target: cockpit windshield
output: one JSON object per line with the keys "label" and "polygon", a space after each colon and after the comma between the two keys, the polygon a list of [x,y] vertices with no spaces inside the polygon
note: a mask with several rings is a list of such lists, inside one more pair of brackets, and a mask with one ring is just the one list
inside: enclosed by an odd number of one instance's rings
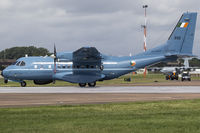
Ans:
{"label": "cockpit windshield", "polygon": [[24,61],[20,61],[16,63],[15,62],[16,66],[25,66],[25,62]]}
{"label": "cockpit windshield", "polygon": [[14,65],[18,62],[16,61],[11,64],[12,65]]}
{"label": "cockpit windshield", "polygon": [[16,66],[19,66],[21,62],[20,61],[16,63]]}
{"label": "cockpit windshield", "polygon": [[20,66],[25,66],[25,62],[23,61],[21,61]]}

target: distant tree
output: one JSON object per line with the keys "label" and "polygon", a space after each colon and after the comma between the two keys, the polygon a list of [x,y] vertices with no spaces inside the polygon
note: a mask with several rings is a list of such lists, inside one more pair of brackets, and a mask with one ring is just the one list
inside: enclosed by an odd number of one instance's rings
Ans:
{"label": "distant tree", "polygon": [[189,60],[189,63],[190,67],[200,67],[200,59],[196,58],[192,58],[194,59]]}
{"label": "distant tree", "polygon": [[[200,59],[196,58],[192,58],[194,59],[189,60],[189,63],[190,67],[200,67]],[[167,63],[163,62],[156,64],[150,67],[164,67],[169,66]],[[178,59],[177,61],[173,61],[178,64],[179,67],[183,66],[184,62],[184,59]]]}
{"label": "distant tree", "polygon": [[0,52],[0,59],[17,59],[21,57],[23,57],[27,54],[29,56],[41,56],[50,55],[50,52],[45,48],[39,47],[41,48],[37,48],[33,46],[28,46],[30,47],[14,47],[7,49],[4,50]]}

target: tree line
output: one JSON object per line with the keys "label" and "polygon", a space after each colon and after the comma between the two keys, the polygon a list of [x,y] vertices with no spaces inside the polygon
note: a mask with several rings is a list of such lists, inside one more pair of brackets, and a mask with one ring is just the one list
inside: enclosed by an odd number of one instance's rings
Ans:
{"label": "tree line", "polygon": [[30,47],[14,47],[3,50],[0,53],[0,59],[17,59],[21,57],[23,57],[27,54],[29,56],[41,56],[50,55],[51,53],[45,48],[39,47],[39,48],[32,46],[28,46]]}
{"label": "tree line", "polygon": [[30,47],[14,47],[3,50],[0,53],[0,70],[3,70],[6,66],[11,64],[13,59],[13,61],[14,61],[19,58],[22,57],[26,56],[24,55],[33,56],[42,56],[49,55],[53,54],[51,53],[45,48],[39,47],[39,48],[32,46],[28,46]]}

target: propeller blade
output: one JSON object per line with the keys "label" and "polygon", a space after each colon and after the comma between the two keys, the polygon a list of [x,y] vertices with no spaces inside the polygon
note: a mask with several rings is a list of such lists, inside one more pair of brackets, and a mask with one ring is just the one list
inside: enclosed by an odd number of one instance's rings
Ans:
{"label": "propeller blade", "polygon": [[[56,74],[56,67],[57,55],[55,43],[54,44],[54,74]],[[53,84],[55,84],[55,79],[53,79]]]}
{"label": "propeller blade", "polygon": [[54,56],[57,57],[56,47],[54,43]]}
{"label": "propeller blade", "polygon": [[56,73],[56,66],[57,56],[56,47],[54,43],[54,57],[55,55],[54,62],[54,73]]}

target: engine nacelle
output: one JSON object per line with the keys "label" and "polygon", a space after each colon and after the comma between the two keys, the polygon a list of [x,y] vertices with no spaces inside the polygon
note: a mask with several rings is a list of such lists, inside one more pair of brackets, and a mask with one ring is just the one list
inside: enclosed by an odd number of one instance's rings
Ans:
{"label": "engine nacelle", "polygon": [[73,57],[72,58],[72,53],[70,52],[60,52],[58,53],[57,54],[57,59],[60,61],[72,61]]}
{"label": "engine nacelle", "polygon": [[34,80],[34,82],[33,80],[34,84],[39,85],[43,85],[48,84],[53,82],[53,80]]}

